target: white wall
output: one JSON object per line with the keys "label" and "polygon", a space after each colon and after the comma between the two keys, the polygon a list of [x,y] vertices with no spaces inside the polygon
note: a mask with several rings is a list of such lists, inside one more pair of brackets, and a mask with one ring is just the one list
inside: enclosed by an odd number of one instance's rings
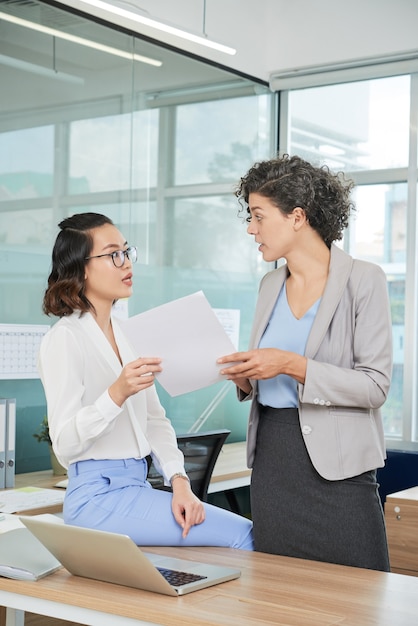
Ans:
{"label": "white wall", "polygon": [[[237,48],[237,55],[230,56],[182,41],[171,36],[160,34],[144,26],[136,26],[137,31],[249,75],[268,81],[270,73],[279,70],[414,50],[418,50],[418,0],[206,0],[205,30],[208,37]],[[200,34],[203,29],[203,14],[204,0],[119,0],[125,9],[134,6],[140,7],[148,17],[157,18]],[[67,0],[64,4],[104,17],[104,13],[98,9],[87,9],[81,0]],[[133,26],[123,19],[111,17],[111,21],[127,26]]]}

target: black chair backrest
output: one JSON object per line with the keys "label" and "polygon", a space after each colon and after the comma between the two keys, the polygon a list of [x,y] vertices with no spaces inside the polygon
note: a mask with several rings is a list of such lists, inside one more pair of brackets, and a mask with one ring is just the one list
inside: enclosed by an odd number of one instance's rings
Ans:
{"label": "black chair backrest", "polygon": [[[192,490],[199,499],[203,501],[207,501],[209,484],[215,464],[224,443],[231,431],[226,429],[220,429],[211,431],[181,434],[177,435],[178,448],[183,452],[185,464],[185,470],[190,480]],[[148,479],[154,488],[164,488],[162,479],[155,469],[153,464],[151,464],[148,475]]]}

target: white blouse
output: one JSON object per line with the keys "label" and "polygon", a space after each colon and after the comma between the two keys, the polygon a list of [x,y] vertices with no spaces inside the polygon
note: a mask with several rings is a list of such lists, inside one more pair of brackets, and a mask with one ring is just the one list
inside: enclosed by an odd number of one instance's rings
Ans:
{"label": "white blouse", "polygon": [[[122,367],[109,342],[91,314],[76,312],[70,316],[61,318],[45,335],[41,344],[39,356],[39,370],[46,396],[50,434],[54,450],[59,460],[65,467],[74,462],[90,459],[111,459],[142,458],[151,453],[157,466],[162,470],[166,483],[173,474],[184,471],[184,461],[182,453],[178,450],[175,432],[160,402],[154,385],[132,396],[120,408],[109,396],[108,389],[120,375]],[[138,358],[125,337],[116,319],[111,317],[116,342],[124,365]]]}

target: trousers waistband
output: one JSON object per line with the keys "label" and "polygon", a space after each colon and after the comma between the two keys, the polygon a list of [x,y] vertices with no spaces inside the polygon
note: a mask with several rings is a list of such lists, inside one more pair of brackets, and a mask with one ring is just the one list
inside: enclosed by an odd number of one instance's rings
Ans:
{"label": "trousers waistband", "polygon": [[95,460],[95,459],[79,461],[70,465],[68,469],[68,475],[70,478],[86,472],[95,471],[100,471],[104,469],[123,467],[131,467],[136,465],[139,468],[148,464],[144,458],[139,459],[131,458],[126,459],[109,459],[101,460],[103,459]]}

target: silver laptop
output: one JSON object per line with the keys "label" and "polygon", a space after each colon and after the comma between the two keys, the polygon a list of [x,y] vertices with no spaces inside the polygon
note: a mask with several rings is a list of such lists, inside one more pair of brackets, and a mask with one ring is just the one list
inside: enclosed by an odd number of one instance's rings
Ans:
{"label": "silver laptop", "polygon": [[167,595],[178,596],[240,577],[240,570],[223,566],[217,566],[189,560],[143,552],[129,537],[125,535],[90,529],[48,521],[29,516],[20,516],[20,520],[69,572],[75,575],[118,584]]}

